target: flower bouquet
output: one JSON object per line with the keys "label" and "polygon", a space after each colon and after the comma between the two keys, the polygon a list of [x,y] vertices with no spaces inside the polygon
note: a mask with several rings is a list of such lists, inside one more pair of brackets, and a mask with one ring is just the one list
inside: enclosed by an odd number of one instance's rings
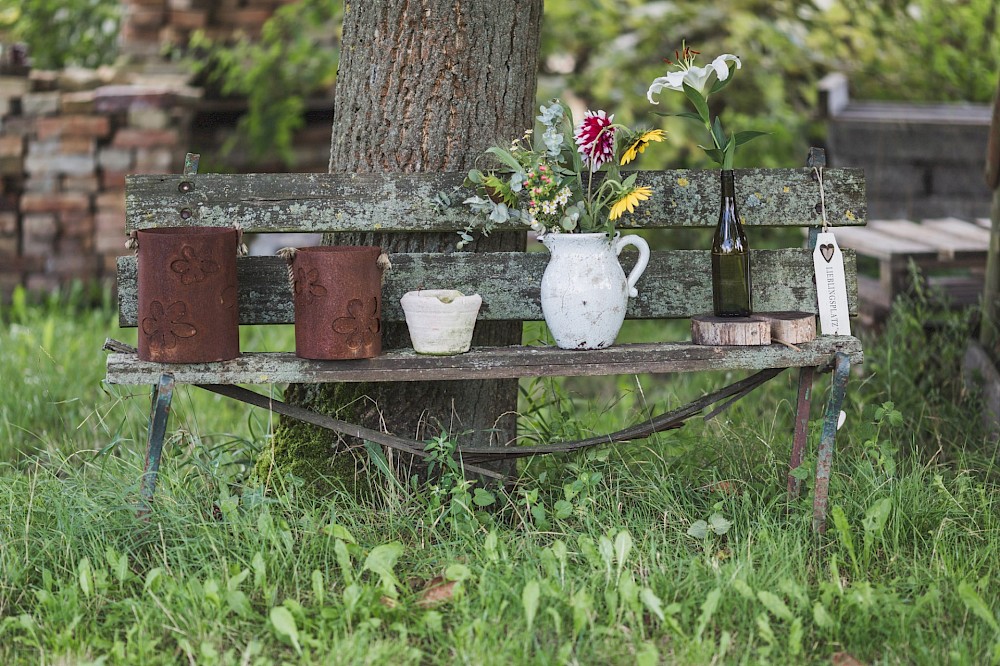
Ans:
{"label": "flower bouquet", "polygon": [[471,243],[475,231],[487,235],[498,225],[518,220],[539,234],[566,232],[603,232],[613,236],[615,221],[652,195],[650,188],[636,185],[636,173],[623,178],[618,168],[635,160],[650,143],[664,141],[665,133],[659,129],[632,129],[613,122],[614,116],[602,111],[587,111],[582,121],[575,125],[566,106],[557,99],[541,107],[537,119],[541,134],[528,130],[508,146],[492,146],[484,155],[496,161],[496,167],[486,170],[472,169],[464,184],[477,192],[463,202],[482,215],[462,231],[459,248]]}
{"label": "flower bouquet", "polygon": [[[588,111],[576,126],[563,103],[555,100],[542,107],[537,120],[543,129],[538,136],[529,131],[506,147],[494,147],[485,152],[499,164],[495,170],[471,170],[465,184],[476,189],[476,195],[464,201],[480,216],[461,233],[460,248],[472,240],[475,229],[486,235],[497,225],[515,220],[534,230],[551,254],[538,289],[542,313],[557,346],[566,349],[600,349],[613,344],[624,320],[629,298],[639,295],[636,286],[649,260],[649,247],[640,236],[614,234],[615,221],[653,195],[649,187],[637,185],[635,173],[623,177],[618,168],[631,162],[651,143],[665,140],[663,130],[634,130],[614,123],[614,118],[603,111]],[[635,264],[627,276],[617,258],[627,244],[639,249]]]}

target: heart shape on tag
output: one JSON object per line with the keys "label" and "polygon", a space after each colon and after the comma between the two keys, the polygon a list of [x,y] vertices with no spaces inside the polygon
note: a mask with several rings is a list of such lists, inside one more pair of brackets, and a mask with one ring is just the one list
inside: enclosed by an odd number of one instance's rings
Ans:
{"label": "heart shape on tag", "polygon": [[822,244],[819,249],[824,259],[828,262],[832,260],[834,253],[834,246],[831,244]]}

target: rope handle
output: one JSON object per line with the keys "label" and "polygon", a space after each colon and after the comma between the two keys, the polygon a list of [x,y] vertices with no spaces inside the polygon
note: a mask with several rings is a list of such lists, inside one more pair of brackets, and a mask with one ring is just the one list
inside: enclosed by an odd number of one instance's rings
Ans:
{"label": "rope handle", "polygon": [[[243,241],[244,232],[242,227],[239,222],[234,222],[233,225],[237,232],[237,257],[246,257],[249,253],[249,248]],[[134,255],[138,256],[139,245],[137,231],[133,229],[127,234],[127,238],[125,244],[125,248],[133,251]]]}
{"label": "rope handle", "polygon": [[[295,280],[294,275],[293,265],[298,249],[294,247],[286,247],[278,250],[277,255],[284,259],[287,265],[287,273],[290,286],[294,287]],[[386,273],[392,270],[392,265],[388,253],[383,252],[377,257],[376,264],[382,275],[382,284],[384,284]]]}
{"label": "rope handle", "polygon": [[827,233],[829,228],[825,204],[825,193],[823,177],[823,167],[813,167],[813,171],[816,176],[817,181],[819,185],[822,223],[822,229],[823,233]]}

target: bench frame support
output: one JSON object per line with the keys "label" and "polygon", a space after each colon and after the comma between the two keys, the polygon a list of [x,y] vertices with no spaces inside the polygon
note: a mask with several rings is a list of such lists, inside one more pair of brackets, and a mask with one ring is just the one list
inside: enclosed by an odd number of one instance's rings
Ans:
{"label": "bench frame support", "polygon": [[157,479],[175,382],[173,375],[164,373],[160,378],[160,382],[152,387],[150,416],[147,437],[147,449],[143,474],[140,484],[140,502],[138,514],[144,516],[149,513]]}
{"label": "bench frame support", "polygon": [[[779,369],[764,371],[645,424],[607,435],[577,442],[567,442],[545,447],[522,447],[504,450],[470,450],[465,464],[466,470],[502,480],[498,474],[468,462],[490,453],[486,459],[496,456],[515,457],[560,451],[567,452],[602,443],[623,442],[681,426],[687,418],[693,416],[713,403],[722,401],[722,405],[704,417],[709,419],[782,371]],[[838,421],[850,372],[850,355],[838,352],[832,361],[831,391],[826,410],[817,456],[813,509],[813,528],[819,534],[825,533],[830,478]],[[237,386],[197,385],[201,388],[345,435],[356,437],[408,452],[419,457],[426,455],[417,443],[347,423],[301,408],[292,406]],[[149,513],[157,479],[175,382],[173,375],[164,372],[152,390],[145,468],[140,484],[140,501],[138,513],[141,518]],[[806,366],[799,371],[794,437],[787,484],[790,501],[800,496],[802,483],[791,472],[801,466],[806,449],[813,382],[818,368]]]}
{"label": "bench frame support", "polygon": [[838,352],[835,357],[831,385],[831,390],[818,449],[816,468],[813,524],[814,530],[820,534],[826,533],[826,514],[833,455],[837,430],[850,372],[850,356]]}

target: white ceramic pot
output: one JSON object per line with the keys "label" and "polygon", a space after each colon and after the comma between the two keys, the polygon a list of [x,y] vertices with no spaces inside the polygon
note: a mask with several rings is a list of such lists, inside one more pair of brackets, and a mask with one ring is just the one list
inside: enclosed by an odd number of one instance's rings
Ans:
{"label": "white ceramic pot", "polygon": [[406,292],[400,300],[406,320],[413,348],[417,353],[435,355],[452,355],[469,351],[477,315],[482,302],[481,296],[477,294],[467,296],[456,290],[421,290]]}
{"label": "white ceramic pot", "polygon": [[[649,249],[645,240],[635,235],[609,237],[602,233],[557,233],[543,235],[540,240],[552,254],[541,280],[541,306],[545,320],[557,346],[564,349],[599,349],[613,345],[624,320],[629,297],[636,297],[638,293],[635,285],[649,262]],[[639,258],[627,278],[617,257],[626,245],[634,245],[639,251]]]}

